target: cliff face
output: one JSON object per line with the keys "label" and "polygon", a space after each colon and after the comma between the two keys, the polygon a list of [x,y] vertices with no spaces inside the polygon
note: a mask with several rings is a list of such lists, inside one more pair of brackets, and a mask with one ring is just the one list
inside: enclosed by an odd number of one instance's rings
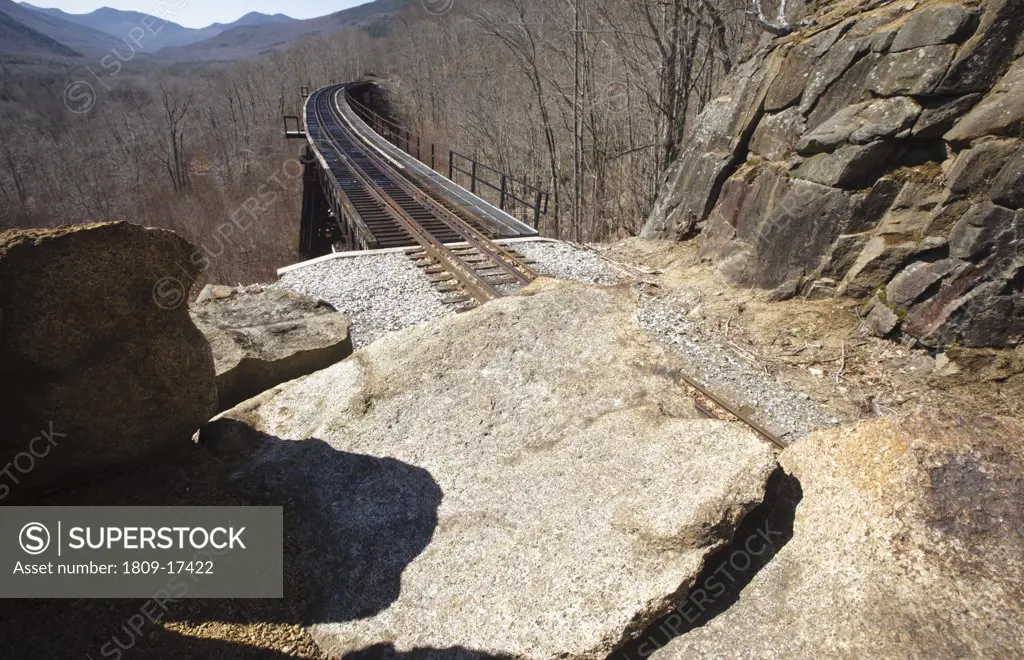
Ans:
{"label": "cliff face", "polygon": [[697,119],[682,155],[667,174],[661,197],[643,232],[646,237],[683,239],[700,234],[702,256],[718,263],[722,273],[734,284],[773,290],[781,297],[804,295],[811,297],[848,296],[865,299],[869,325],[880,335],[902,332],[928,346],[1015,346],[1024,338],[1024,62],[1024,0],[955,3],[874,1],[838,3],[811,15],[808,26],[775,41],[737,70],[724,87],[728,94],[710,103]]}

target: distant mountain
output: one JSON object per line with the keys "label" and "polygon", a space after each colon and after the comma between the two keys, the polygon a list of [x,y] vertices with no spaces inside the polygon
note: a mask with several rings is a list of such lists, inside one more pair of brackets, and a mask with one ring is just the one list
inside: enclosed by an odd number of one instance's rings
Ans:
{"label": "distant mountain", "polygon": [[79,57],[82,55],[44,34],[33,29],[18,21],[6,13],[0,11],[0,53],[14,54],[33,57],[46,56],[71,57]]}
{"label": "distant mountain", "polygon": [[27,2],[19,2],[20,5],[26,8],[45,13],[52,16],[59,17],[63,16],[66,13],[56,8],[45,8],[36,6],[31,4]]}
{"label": "distant mountain", "polygon": [[26,7],[9,0],[0,0],[0,11],[29,29],[44,35],[70,49],[84,55],[102,55],[119,46],[124,50],[124,44],[121,40],[106,33],[65,19],[58,15]]}
{"label": "distant mountain", "polygon": [[[184,45],[213,36],[213,33],[195,35],[197,31],[189,29],[172,22],[139,12],[118,10],[105,7],[86,14],[72,14],[56,9],[37,7],[23,2],[22,6],[44,14],[107,34],[122,42],[126,38],[136,37],[141,47],[133,45],[137,50],[150,53],[165,47]],[[127,53],[126,44],[122,43],[119,52]]]}
{"label": "distant mountain", "polygon": [[251,12],[236,21],[227,24],[219,23],[215,23],[204,29],[217,28],[222,32],[235,27],[255,26],[275,24],[292,23],[299,21],[286,15],[279,13],[272,15],[265,14],[258,12]]}
{"label": "distant mountain", "polygon": [[[375,0],[356,7],[314,19],[297,20],[280,13],[271,15],[254,11],[229,24],[216,23],[201,29],[193,29],[140,12],[118,10],[105,7],[87,14],[71,14],[58,9],[40,7],[24,2],[19,4],[9,0],[0,0],[0,10],[25,27],[46,36],[73,51],[90,56],[109,54],[116,49],[118,53],[127,53],[130,36],[138,34],[142,52],[177,61],[222,61],[249,58],[288,46],[299,39],[329,33],[347,25],[366,25],[379,29],[388,17],[412,4],[418,0]],[[12,36],[10,43],[31,47],[23,29],[17,41]],[[35,40],[31,48],[43,47]]]}
{"label": "distant mountain", "polygon": [[190,45],[186,48],[168,48],[157,53],[157,57],[187,61],[220,61],[242,59],[258,56],[287,46],[300,39],[329,33],[348,25],[368,25],[381,21],[416,2],[418,0],[377,0],[323,17],[305,20],[295,20],[234,27],[226,30],[212,38]]}
{"label": "distant mountain", "polygon": [[193,29],[145,13],[121,10],[104,7],[86,14],[71,14],[55,8],[45,8],[22,2],[22,7],[43,15],[104,33],[122,42],[119,52],[127,53],[125,39],[137,35],[141,47],[133,46],[142,52],[151,54],[165,48],[181,47],[213,38],[226,30],[238,27],[269,25],[280,25],[297,21],[283,14],[270,15],[252,11],[233,23],[215,23],[204,28]]}

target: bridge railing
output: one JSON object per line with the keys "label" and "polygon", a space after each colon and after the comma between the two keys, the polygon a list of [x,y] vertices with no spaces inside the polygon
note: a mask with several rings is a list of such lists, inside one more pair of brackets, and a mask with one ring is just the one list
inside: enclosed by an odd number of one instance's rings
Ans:
{"label": "bridge railing", "polygon": [[[449,149],[448,178],[459,184],[456,174],[462,174],[468,177],[470,190],[473,194],[481,195],[478,189],[482,186],[498,194],[498,207],[514,216],[521,207],[532,214],[533,229],[539,229],[540,216],[548,213],[548,194],[537,187],[515,179],[509,176],[504,172],[483,164],[469,157]],[[485,173],[493,174],[497,178],[489,180]]]}
{"label": "bridge railing", "polygon": [[[497,207],[515,217],[521,212],[532,224],[535,229],[539,229],[540,217],[547,214],[550,195],[538,187],[515,178],[506,173],[448,148],[448,178],[461,186],[458,174],[468,178],[470,192],[493,202]],[[346,90],[346,98],[355,112],[380,135],[389,142],[439,173],[445,174],[438,167],[438,155],[444,152],[434,143],[425,143],[420,136],[404,126],[380,115],[355,99]],[[490,191],[491,195],[484,194],[482,187]]]}
{"label": "bridge railing", "polygon": [[286,115],[283,117],[284,127],[284,133],[286,138],[291,139],[305,139],[306,136],[302,126],[302,118],[295,115]]}

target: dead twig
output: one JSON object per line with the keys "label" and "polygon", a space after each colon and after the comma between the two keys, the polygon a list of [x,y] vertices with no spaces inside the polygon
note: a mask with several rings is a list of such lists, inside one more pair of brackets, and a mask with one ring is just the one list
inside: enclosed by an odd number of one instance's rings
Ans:
{"label": "dead twig", "polygon": [[646,275],[651,276],[662,275],[664,271],[656,269],[648,269],[626,263],[613,260],[599,253],[595,250],[593,250],[599,257],[599,258],[615,266]]}
{"label": "dead twig", "polygon": [[731,324],[736,317],[735,315],[726,320],[725,331],[724,336],[726,340],[728,340],[730,333],[731,328]]}
{"label": "dead twig", "polygon": [[839,369],[836,373],[835,378],[837,384],[841,382],[846,369],[846,344],[845,339],[842,343],[842,352]]}
{"label": "dead twig", "polygon": [[754,366],[759,368],[765,371],[766,375],[769,375],[767,368],[754,354],[739,346],[733,342],[727,340],[727,345],[740,357],[748,361]]}
{"label": "dead twig", "polygon": [[801,347],[784,352],[783,355],[790,356],[790,357],[800,355],[805,351],[810,348],[818,349],[819,350],[824,347],[820,344],[815,344],[805,343],[805,345]]}

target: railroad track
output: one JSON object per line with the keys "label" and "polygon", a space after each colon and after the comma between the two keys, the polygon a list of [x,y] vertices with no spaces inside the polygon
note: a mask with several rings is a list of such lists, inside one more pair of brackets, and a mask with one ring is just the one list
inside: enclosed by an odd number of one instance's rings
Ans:
{"label": "railroad track", "polygon": [[465,311],[503,296],[503,288],[526,286],[538,276],[520,256],[491,240],[474,218],[435,194],[406,170],[361,139],[342,111],[340,104],[344,102],[345,85],[338,85],[316,91],[308,101],[315,117],[315,126],[309,126],[310,135],[345,195],[362,220],[379,240],[381,247],[407,245],[410,238],[418,245],[407,253],[422,267],[441,290],[450,294],[445,302],[461,306],[459,311]]}
{"label": "railroad track", "polygon": [[[527,285],[537,277],[528,260],[491,240],[477,221],[463,210],[437,195],[406,170],[363,140],[344,116],[339,103],[347,103],[345,85],[338,85],[316,91],[309,99],[316,122],[307,126],[311,138],[352,206],[383,247],[406,246],[410,238],[419,245],[405,251],[441,293],[447,294],[446,303],[461,306],[459,311],[467,311],[503,295],[502,288]],[[786,446],[781,439],[755,420],[751,414],[731,404],[688,377],[683,377],[688,386],[707,399],[708,404],[735,418],[781,449]],[[721,419],[720,414],[698,402],[697,409],[704,416]]]}

